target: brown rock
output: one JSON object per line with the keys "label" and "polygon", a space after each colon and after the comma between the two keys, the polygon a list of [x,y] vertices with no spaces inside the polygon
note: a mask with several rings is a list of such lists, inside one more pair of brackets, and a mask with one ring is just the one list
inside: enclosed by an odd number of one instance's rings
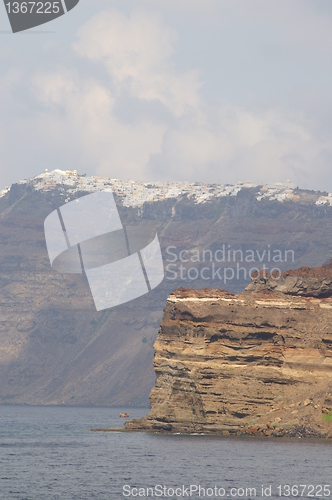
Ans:
{"label": "brown rock", "polygon": [[[278,293],[270,295],[248,293],[235,295],[219,290],[186,290],[180,289],[169,295],[160,331],[154,346],[155,351],[154,364],[156,375],[156,383],[150,394],[151,410],[147,417],[126,423],[126,429],[154,429],[157,425],[165,431],[171,426],[171,431],[190,432],[223,433],[225,428],[232,434],[253,432],[252,420],[257,421],[256,427],[265,429],[265,434],[272,432],[266,420],[280,396],[280,387],[282,387],[284,401],[305,401],[323,394],[328,394],[332,386],[332,347],[323,342],[321,332],[329,331],[332,318],[332,298],[319,299],[298,297]],[[294,426],[294,417],[298,412],[293,403],[287,407],[277,409],[284,429]],[[306,424],[318,432],[322,419],[308,403],[306,407]]]}
{"label": "brown rock", "polygon": [[248,292],[256,292],[267,291],[280,292],[285,294],[302,296],[307,297],[332,297],[332,259],[329,264],[314,268],[304,267],[294,270],[290,270],[282,273],[281,276],[272,276],[263,271],[259,274],[254,275],[251,282],[246,289]]}

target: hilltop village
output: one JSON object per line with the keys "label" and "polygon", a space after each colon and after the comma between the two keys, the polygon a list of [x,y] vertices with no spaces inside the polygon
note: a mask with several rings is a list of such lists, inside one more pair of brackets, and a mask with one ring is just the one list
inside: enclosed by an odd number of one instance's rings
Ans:
{"label": "hilltop village", "polygon": [[[207,202],[213,198],[235,196],[244,188],[257,188],[256,200],[275,200],[281,202],[286,200],[299,201],[310,201],[318,205],[332,205],[332,193],[326,194],[310,192],[310,196],[304,195],[305,191],[297,189],[290,181],[259,186],[249,181],[238,182],[234,185],[210,184],[198,182],[193,183],[185,182],[142,182],[131,180],[124,181],[116,179],[94,176],[79,175],[76,170],[68,171],[57,169],[49,172],[46,168],[45,172],[31,179],[19,181],[19,184],[29,184],[36,190],[48,192],[52,189],[58,189],[65,202],[69,202],[79,192],[85,192],[89,193],[110,188],[122,201],[123,206],[130,207],[140,207],[146,202],[160,201],[170,198],[175,198],[186,196],[198,204]],[[11,187],[7,187],[0,192],[0,198],[9,191]]]}

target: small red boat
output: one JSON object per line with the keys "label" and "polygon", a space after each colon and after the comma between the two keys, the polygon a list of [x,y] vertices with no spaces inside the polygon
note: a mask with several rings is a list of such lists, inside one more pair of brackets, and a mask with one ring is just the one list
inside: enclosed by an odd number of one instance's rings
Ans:
{"label": "small red boat", "polygon": [[120,417],[124,418],[128,418],[129,416],[129,414],[124,412],[120,412]]}

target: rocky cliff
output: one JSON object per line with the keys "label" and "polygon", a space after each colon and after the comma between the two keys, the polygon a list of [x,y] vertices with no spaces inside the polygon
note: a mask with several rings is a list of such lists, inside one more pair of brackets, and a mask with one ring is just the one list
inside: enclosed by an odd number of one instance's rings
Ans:
{"label": "rocky cliff", "polygon": [[[249,280],[242,270],[237,277],[237,264],[242,268],[278,266],[282,270],[303,265],[321,265],[332,252],[332,207],[329,200],[319,201],[322,194],[303,190],[294,190],[295,196],[277,195],[275,190],[261,192],[262,187],[182,186],[154,186],[146,183],[135,188],[135,183],[67,175],[60,172],[53,172],[15,184],[0,194],[0,403],[11,404],[121,405],[148,406],[148,397],[156,379],[153,369],[153,344],[156,339],[168,295],[181,285],[190,288],[224,288],[234,293],[243,291]],[[46,248],[43,224],[48,215],[66,202],[106,187],[111,187],[115,193],[121,220],[127,231],[135,230],[143,235],[158,233],[165,264],[165,279],[158,288],[131,302],[112,309],[96,312],[88,285],[82,275],[62,273],[51,267]],[[290,248],[295,259],[285,262],[285,252]],[[235,277],[224,282],[224,268]],[[211,279],[213,266],[221,272]],[[220,262],[220,251],[225,253],[225,262]],[[280,251],[283,256],[273,262],[273,255],[277,257]],[[191,272],[190,276],[185,272],[181,275],[184,266]],[[246,254],[255,256],[245,261]]]}
{"label": "rocky cliff", "polygon": [[247,434],[332,437],[332,395],[332,298],[303,297],[274,291],[250,291],[237,295],[215,289],[190,290],[178,289],[168,297],[161,328],[154,346],[155,351],[154,364],[156,383],[150,394],[151,411],[145,418],[126,422],[127,430],[144,430],[193,433]]}
{"label": "rocky cliff", "polygon": [[332,296],[332,259],[330,263],[316,268],[311,268],[304,266],[298,269],[286,271],[276,276],[271,275],[264,270],[252,276],[251,282],[246,289],[249,292],[259,292],[263,291],[276,292],[280,292],[289,295],[294,295],[306,297],[315,297],[322,298]]}

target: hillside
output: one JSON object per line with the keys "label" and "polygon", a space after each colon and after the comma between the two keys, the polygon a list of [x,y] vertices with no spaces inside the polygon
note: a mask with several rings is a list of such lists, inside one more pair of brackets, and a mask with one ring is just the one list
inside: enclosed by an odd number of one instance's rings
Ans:
{"label": "hillside", "polygon": [[[249,183],[227,186],[180,183],[138,183],[108,179],[90,178],[56,170],[13,185],[0,194],[0,403],[100,405],[148,405],[148,395],[156,380],[152,365],[153,349],[168,294],[179,286],[194,288],[210,287],[227,289],[232,292],[241,292],[251,280],[240,268],[278,267],[281,271],[302,266],[316,266],[329,262],[332,252],[332,211],[329,194],[300,190],[291,185],[255,186]],[[161,243],[165,267],[165,280],[156,290],[127,304],[97,313],[86,281],[81,274],[62,274],[51,268],[46,249],[43,224],[46,216],[64,203],[108,186],[114,190],[121,219],[125,227],[147,238],[156,231]]]}

